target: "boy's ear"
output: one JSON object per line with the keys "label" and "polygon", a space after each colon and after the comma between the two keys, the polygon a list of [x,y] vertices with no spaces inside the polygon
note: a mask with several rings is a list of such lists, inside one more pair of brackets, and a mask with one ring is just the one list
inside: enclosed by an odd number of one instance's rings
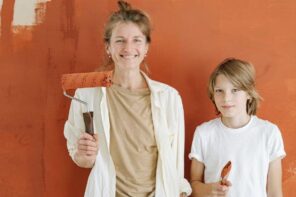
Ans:
{"label": "boy's ear", "polygon": [[247,94],[247,100],[251,101],[253,99],[251,95],[248,93]]}

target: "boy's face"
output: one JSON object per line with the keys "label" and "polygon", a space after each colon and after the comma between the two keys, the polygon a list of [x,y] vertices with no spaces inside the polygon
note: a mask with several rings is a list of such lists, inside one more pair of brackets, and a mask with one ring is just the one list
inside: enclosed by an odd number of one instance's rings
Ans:
{"label": "boy's face", "polygon": [[244,91],[239,89],[239,88],[234,86],[228,78],[226,78],[223,74],[219,74],[221,75],[218,75],[215,82],[214,91],[214,100],[217,108],[222,115],[223,118],[239,119],[244,118],[248,116],[246,106],[247,100],[251,98],[250,97],[247,92]]}

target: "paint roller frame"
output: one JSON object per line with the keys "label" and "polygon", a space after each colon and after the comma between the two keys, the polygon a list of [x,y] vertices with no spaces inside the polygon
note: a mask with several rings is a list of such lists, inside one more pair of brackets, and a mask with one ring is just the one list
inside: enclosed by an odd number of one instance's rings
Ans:
{"label": "paint roller frame", "polygon": [[102,87],[110,87],[112,84],[112,79],[113,71],[106,71],[102,72],[98,72],[80,73],[67,74],[63,74],[61,80],[63,92],[64,96],[65,96],[86,106],[87,112],[83,112],[83,117],[85,125],[85,130],[88,134],[92,135],[94,134],[93,121],[93,113],[94,112],[90,111],[88,103],[82,100],[70,95],[65,91],[70,90],[74,90],[78,88]]}

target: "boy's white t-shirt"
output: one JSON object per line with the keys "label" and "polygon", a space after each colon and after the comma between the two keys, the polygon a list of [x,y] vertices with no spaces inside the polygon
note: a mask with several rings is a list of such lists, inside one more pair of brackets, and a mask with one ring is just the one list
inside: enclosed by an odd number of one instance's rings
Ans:
{"label": "boy's white t-shirt", "polygon": [[222,123],[220,118],[214,119],[208,122],[206,122],[197,127],[195,132],[191,149],[189,156],[190,159],[195,159],[205,164],[204,179],[205,183],[211,183],[220,181],[220,175],[223,167],[228,161],[232,161],[232,167],[228,179],[232,184],[228,193],[228,197],[267,197],[266,188],[269,163],[278,158],[282,158],[286,155],[281,134],[277,126],[268,121],[262,120],[255,116],[252,116],[248,124],[241,128],[235,129],[228,128]]}

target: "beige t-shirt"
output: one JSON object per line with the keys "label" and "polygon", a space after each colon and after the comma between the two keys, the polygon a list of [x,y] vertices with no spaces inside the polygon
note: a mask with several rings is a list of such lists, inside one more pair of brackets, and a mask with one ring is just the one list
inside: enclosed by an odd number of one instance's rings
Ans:
{"label": "beige t-shirt", "polygon": [[158,152],[154,132],[151,109],[150,89],[134,90],[132,91],[121,87],[117,85],[113,85],[109,88],[107,88],[107,93],[110,121],[110,150],[113,161],[115,165],[116,173],[116,197],[125,197],[129,196],[138,197],[151,197],[155,195],[156,171]]}

